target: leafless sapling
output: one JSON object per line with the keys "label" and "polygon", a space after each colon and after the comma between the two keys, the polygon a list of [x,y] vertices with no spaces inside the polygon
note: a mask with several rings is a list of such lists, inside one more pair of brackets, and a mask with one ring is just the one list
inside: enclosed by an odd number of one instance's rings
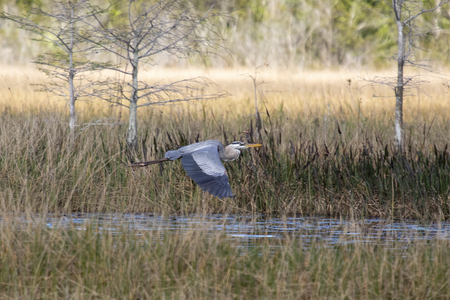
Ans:
{"label": "leafless sapling", "polygon": [[85,37],[87,33],[86,21],[94,17],[94,14],[100,14],[105,11],[98,8],[92,9],[88,0],[51,0],[46,8],[35,3],[25,15],[14,15],[4,12],[0,12],[0,18],[11,20],[18,24],[21,28],[33,33],[37,41],[47,43],[52,50],[46,53],[37,55],[34,61],[40,70],[46,74],[51,82],[37,85],[43,90],[64,98],[68,103],[69,111],[70,145],[75,143],[77,120],[75,106],[77,99],[92,97],[92,87],[99,82],[89,79],[89,75],[110,65],[109,63],[100,63],[91,61],[87,56],[98,48],[97,45],[87,43]]}
{"label": "leafless sapling", "polygon": [[163,105],[196,100],[214,99],[223,97],[227,94],[222,92],[207,95],[203,93],[205,87],[211,85],[211,81],[203,77],[188,78],[167,83],[163,82],[156,82],[150,83],[140,80],[139,73],[142,67],[158,65],[158,59],[165,55],[172,56],[176,58],[186,58],[192,55],[200,55],[204,57],[213,54],[214,50],[224,44],[210,19],[215,16],[211,8],[205,14],[199,15],[190,1],[180,0],[163,0],[158,2],[132,1],[122,5],[127,8],[122,16],[118,16],[124,20],[120,25],[113,25],[99,18],[94,26],[96,34],[91,37],[91,42],[97,40],[99,45],[123,61],[123,65],[111,69],[124,75],[122,79],[111,82],[108,88],[112,91],[118,91],[118,97],[104,97],[104,100],[129,109],[129,121],[126,140],[130,150],[136,150],[138,142],[137,117],[138,108],[148,106]]}
{"label": "leafless sapling", "polygon": [[419,46],[419,38],[426,34],[432,34],[437,28],[435,23],[426,22],[425,18],[419,18],[425,15],[434,13],[450,2],[450,0],[441,0],[437,3],[433,1],[411,0],[383,0],[387,8],[383,13],[387,17],[392,18],[396,25],[397,39],[397,54],[393,57],[397,63],[397,73],[395,77],[388,78],[384,77],[377,77],[370,81],[387,85],[391,87],[394,91],[396,102],[394,119],[395,135],[394,140],[395,148],[401,152],[403,148],[403,130],[403,102],[405,93],[408,88],[416,87],[422,83],[419,77],[405,75],[405,67],[425,68],[426,70],[431,71],[431,66],[422,63],[414,58],[415,51],[425,50]]}
{"label": "leafless sapling", "polygon": [[[265,63],[265,64],[255,68],[254,74],[242,74],[245,76],[251,79],[253,83],[254,92],[255,112],[255,131],[256,135],[255,137],[255,141],[260,141],[261,135],[262,123],[259,110],[258,107],[259,107],[258,98],[258,87],[266,83],[267,82],[263,81],[258,82],[257,77],[259,73],[258,70],[264,67],[269,68],[270,68],[269,64]],[[262,96],[264,92],[260,91],[260,96]]]}

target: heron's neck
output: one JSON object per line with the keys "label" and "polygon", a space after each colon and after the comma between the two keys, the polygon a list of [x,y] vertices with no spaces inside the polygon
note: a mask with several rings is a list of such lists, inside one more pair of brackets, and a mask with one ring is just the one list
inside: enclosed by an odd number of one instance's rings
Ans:
{"label": "heron's neck", "polygon": [[219,153],[220,155],[221,160],[226,161],[232,161],[238,158],[240,154],[240,150],[236,149],[235,148],[231,146],[226,146],[223,152],[224,153]]}

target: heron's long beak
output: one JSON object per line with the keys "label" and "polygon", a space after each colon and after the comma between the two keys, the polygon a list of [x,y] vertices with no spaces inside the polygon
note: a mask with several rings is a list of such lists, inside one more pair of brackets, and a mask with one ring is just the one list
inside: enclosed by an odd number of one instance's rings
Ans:
{"label": "heron's long beak", "polygon": [[244,147],[262,147],[262,144],[245,144]]}

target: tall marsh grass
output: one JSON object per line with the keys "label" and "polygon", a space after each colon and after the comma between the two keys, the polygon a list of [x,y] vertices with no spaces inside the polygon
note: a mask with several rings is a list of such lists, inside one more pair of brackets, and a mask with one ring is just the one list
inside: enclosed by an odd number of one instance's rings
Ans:
{"label": "tall marsh grass", "polygon": [[[63,103],[45,94],[35,92],[29,84],[44,81],[37,73],[19,69],[5,69],[0,80],[1,99],[0,108],[0,209],[4,211],[81,212],[140,212],[144,211],[187,214],[192,212],[293,214],[438,219],[450,217],[449,187],[450,177],[448,155],[449,103],[447,99],[449,87],[436,80],[421,87],[421,91],[412,90],[404,105],[405,125],[405,151],[400,155],[393,152],[393,92],[387,88],[372,85],[350,72],[311,72],[285,74],[278,71],[267,70],[258,75],[263,84],[259,86],[259,108],[264,122],[260,137],[265,148],[245,152],[239,160],[226,164],[232,188],[237,197],[219,200],[203,193],[186,175],[179,161],[137,170],[128,168],[124,140],[127,118],[127,110],[93,100],[77,103],[79,130],[76,145],[71,148],[68,142],[67,113]],[[229,98],[215,101],[190,103],[177,106],[160,106],[139,110],[139,160],[161,158],[166,150],[202,140],[217,139],[225,143],[237,140],[251,141],[255,138],[253,86],[245,74],[252,70],[190,71],[156,70],[145,74],[148,81],[205,75],[217,83],[216,90],[225,90],[232,94]]]}
{"label": "tall marsh grass", "polygon": [[[0,298],[5,299],[178,299],[337,299],[448,299],[450,295],[449,277],[450,263],[448,256],[449,241],[444,239],[400,239],[387,242],[380,237],[371,243],[364,243],[356,238],[341,237],[333,247],[323,241],[287,234],[283,237],[259,239],[247,247],[240,246],[240,241],[227,236],[226,231],[208,235],[208,228],[201,224],[197,225],[192,224],[190,230],[141,230],[121,223],[120,218],[113,224],[93,218],[87,223],[76,226],[66,219],[50,227],[43,221],[30,216],[4,216],[0,226]],[[29,227],[19,227],[25,222],[29,222]]]}

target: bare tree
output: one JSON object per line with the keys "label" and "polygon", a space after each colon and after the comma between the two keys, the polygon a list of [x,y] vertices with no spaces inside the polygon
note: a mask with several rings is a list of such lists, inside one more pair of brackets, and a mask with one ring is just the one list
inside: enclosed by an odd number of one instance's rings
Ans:
{"label": "bare tree", "polygon": [[143,65],[153,66],[158,64],[157,60],[163,55],[169,55],[178,58],[186,58],[195,54],[206,57],[212,53],[211,51],[221,45],[221,40],[210,19],[215,16],[210,8],[203,16],[198,16],[190,1],[180,0],[163,0],[156,3],[130,1],[127,5],[127,12],[120,17],[125,21],[120,25],[112,26],[98,18],[95,26],[96,35],[91,38],[92,43],[99,40],[98,44],[105,50],[122,59],[126,64],[122,67],[116,67],[111,69],[125,75],[125,80],[117,80],[108,87],[111,90],[118,91],[119,97],[104,97],[104,100],[129,108],[129,124],[127,132],[127,143],[130,149],[137,149],[137,111],[138,107],[169,104],[186,101],[210,99],[223,97],[227,93],[220,93],[209,95],[203,93],[205,87],[213,83],[204,77],[185,79],[168,83],[156,82],[149,84],[139,79],[139,70]]}
{"label": "bare tree", "polygon": [[[259,106],[258,99],[258,88],[261,84],[262,85],[267,83],[263,81],[258,82],[257,77],[259,73],[258,70],[264,67],[269,68],[270,68],[269,64],[265,63],[264,64],[259,66],[260,67],[256,67],[253,75],[248,73],[242,75],[251,79],[253,83],[254,92],[255,112],[255,132],[256,134],[255,141],[260,141],[261,136],[262,122],[260,115],[260,113],[258,107]],[[260,91],[260,96],[263,96],[264,91]]]}
{"label": "bare tree", "polygon": [[421,68],[431,70],[430,66],[422,63],[414,59],[414,51],[423,50],[419,45],[418,38],[423,35],[432,33],[436,29],[434,25],[428,26],[423,19],[421,25],[417,22],[422,15],[432,13],[439,9],[450,2],[450,0],[442,0],[437,4],[433,1],[411,0],[383,0],[389,8],[390,12],[389,16],[394,20],[397,28],[397,55],[394,57],[397,62],[397,75],[392,78],[376,78],[370,81],[377,83],[385,84],[393,88],[396,100],[394,124],[395,128],[395,145],[399,152],[403,147],[403,103],[405,92],[407,87],[411,87],[421,84],[420,79],[418,80],[413,76],[406,77],[404,71],[406,66]]}
{"label": "bare tree", "polygon": [[[69,107],[69,115],[70,141],[72,146],[75,140],[76,118],[75,102],[80,98],[92,96],[90,89],[97,83],[89,80],[87,76],[93,72],[110,65],[106,63],[97,63],[87,59],[87,55],[97,48],[97,45],[87,44],[83,36],[87,33],[85,22],[93,17],[92,13],[97,14],[105,12],[98,8],[94,10],[90,7],[87,0],[63,0],[61,1],[50,1],[47,9],[35,4],[26,15],[19,16],[1,12],[0,17],[16,22],[21,28],[31,32],[36,36],[36,41],[47,43],[55,50],[37,56],[34,62],[38,65],[38,69],[44,72],[50,79],[50,84],[40,84],[41,89],[52,93],[64,98],[67,102]],[[38,19],[39,22],[32,21]]]}

